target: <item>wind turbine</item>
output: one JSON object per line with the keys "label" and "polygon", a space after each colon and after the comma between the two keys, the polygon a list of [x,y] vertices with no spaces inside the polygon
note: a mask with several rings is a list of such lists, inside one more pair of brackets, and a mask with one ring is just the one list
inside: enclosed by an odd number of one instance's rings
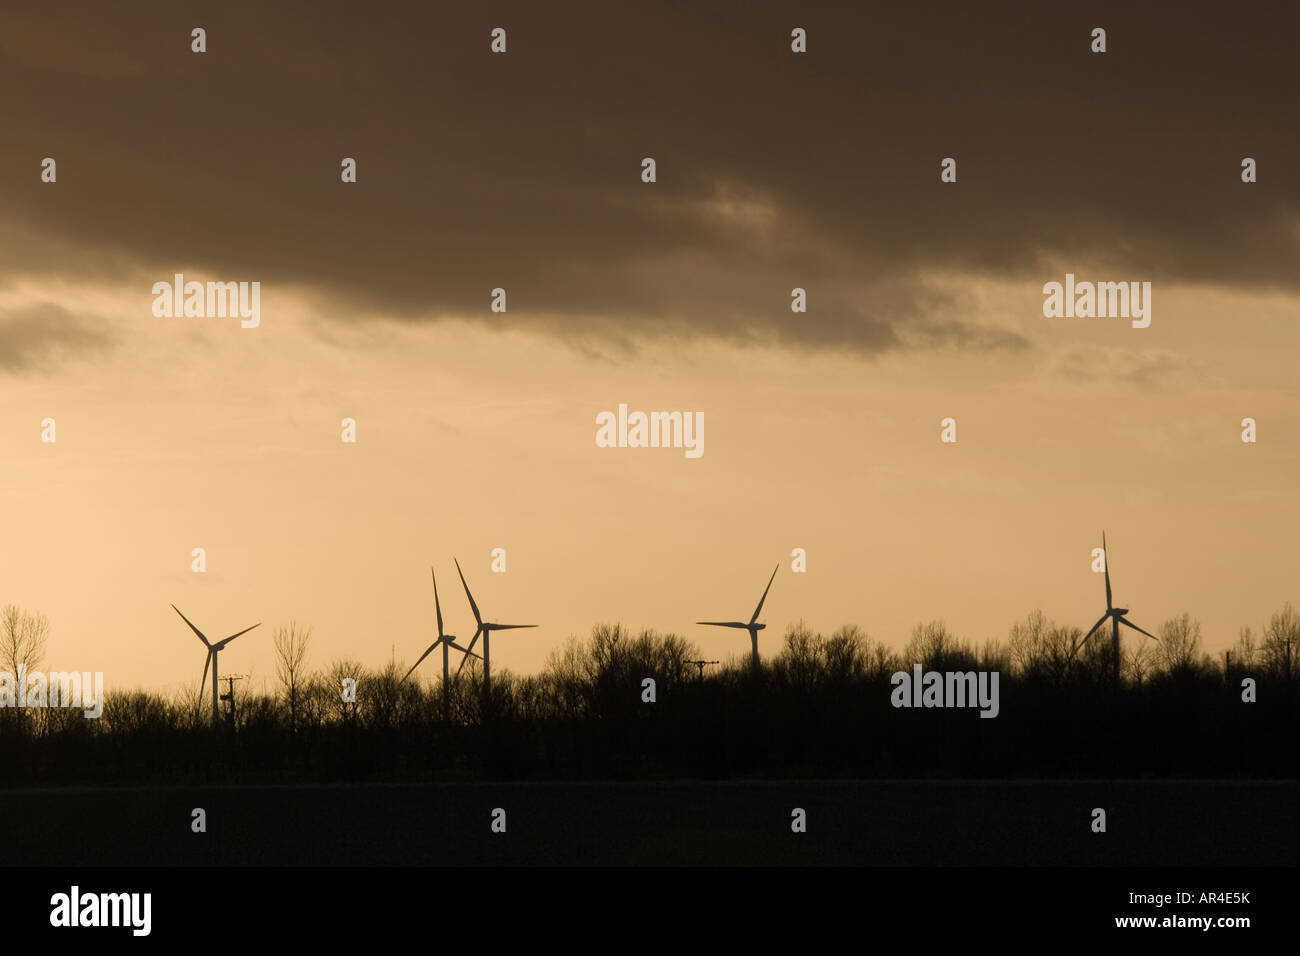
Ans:
{"label": "wind turbine", "polygon": [[260,625],[256,624],[214,644],[197,628],[173,603],[173,609],[195,633],[208,649],[203,676],[200,683],[200,690],[207,676],[208,668],[211,664],[213,678],[212,685],[213,719],[214,727],[219,723],[218,654],[224,647],[236,638]]}
{"label": "wind turbine", "polygon": [[422,661],[438,646],[442,645],[443,667],[443,680],[444,718],[448,712],[449,662],[449,648],[455,648],[463,653],[478,657],[472,651],[456,643],[455,636],[443,633],[443,619],[441,614],[439,597],[436,585],[436,575],[431,568],[431,573],[435,595],[435,604],[437,623],[437,637],[416,662],[404,677],[403,681],[409,678]]}
{"label": "wind turbine", "polygon": [[718,622],[708,621],[696,622],[700,625],[728,627],[748,630],[751,639],[752,651],[752,667],[755,674],[759,673],[758,631],[764,629],[766,624],[756,623],[779,566],[779,563],[774,569],[773,573],[751,618],[748,622]]}
{"label": "wind turbine", "polygon": [[1079,649],[1105,622],[1109,617],[1112,627],[1113,677],[1118,684],[1120,668],[1120,648],[1119,627],[1121,623],[1128,627],[1137,631],[1154,640],[1160,640],[1153,635],[1134,624],[1125,617],[1129,609],[1125,608],[1114,608],[1112,600],[1112,592],[1109,577],[1109,553],[1106,547],[1105,536],[1103,530],[1103,560],[1107,605],[1107,610],[1075,647],[1071,654],[1072,658]]}
{"label": "wind turbine", "polygon": [[[476,642],[481,634],[484,641],[484,648],[482,658],[484,666],[484,698],[490,701],[490,653],[489,638],[492,631],[511,629],[536,627],[537,625],[502,624],[483,621],[478,608],[471,594],[458,563],[454,558],[458,572],[477,623],[477,629],[466,653],[472,652]],[[467,658],[463,656],[460,668],[457,673],[464,667]]]}

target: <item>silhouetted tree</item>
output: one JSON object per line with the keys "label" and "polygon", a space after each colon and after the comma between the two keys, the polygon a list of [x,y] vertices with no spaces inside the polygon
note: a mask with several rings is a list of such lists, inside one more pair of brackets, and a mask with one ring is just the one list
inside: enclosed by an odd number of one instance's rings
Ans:
{"label": "silhouetted tree", "polygon": [[0,611],[0,669],[11,671],[17,680],[19,670],[34,671],[38,669],[44,657],[49,630],[49,621],[43,614],[28,612],[10,603]]}
{"label": "silhouetted tree", "polygon": [[[363,687],[364,669],[362,665],[352,659],[340,659],[332,662],[325,675],[325,679],[314,687],[328,713],[338,714],[339,719],[349,719],[364,708],[365,695],[368,691]],[[343,700],[344,681],[349,678],[355,681],[356,703],[348,703]]]}
{"label": "silhouetted tree", "polygon": [[[1265,630],[1275,671],[1254,706],[1243,707],[1198,652],[1199,627],[1188,614],[1164,623],[1162,644],[1132,637],[1123,644],[1122,683],[1112,680],[1109,640],[1094,639],[1070,662],[1081,630],[1057,626],[1038,611],[1012,627],[1009,644],[986,640],[977,653],[938,622],[917,625],[901,656],[851,626],[826,636],[801,623],[790,628],[779,652],[764,659],[763,680],[754,681],[746,653],[701,677],[687,662],[701,653],[681,637],[602,624],[552,652],[541,674],[523,677],[503,670],[494,682],[490,710],[484,709],[480,663],[472,660],[451,688],[452,720],[443,720],[439,693],[402,680],[395,661],[374,672],[346,659],[310,675],[299,662],[296,716],[275,693],[241,696],[238,733],[215,738],[191,696],[109,691],[102,720],[85,720],[77,711],[33,711],[22,733],[0,713],[0,785],[46,780],[239,779],[417,779],[444,774],[499,777],[766,776],[1113,776],[1200,774],[1300,777],[1300,756],[1292,744],[1300,727],[1294,680],[1284,681],[1287,640],[1295,640],[1296,614],[1287,607]],[[998,670],[1002,675],[998,721],[983,721],[966,709],[895,709],[891,675],[919,663],[927,670]],[[1245,629],[1232,670],[1259,672],[1262,659]],[[358,709],[341,700],[345,676],[357,680]],[[642,681],[656,680],[657,703],[642,700]]]}
{"label": "silhouetted tree", "polygon": [[1187,676],[1193,669],[1200,654],[1201,629],[1199,621],[1184,612],[1181,616],[1165,621],[1161,627],[1155,653],[1163,670],[1173,675]]}
{"label": "silhouetted tree", "polygon": [[823,654],[824,664],[828,679],[837,684],[846,684],[860,680],[865,676],[870,652],[870,638],[855,625],[840,627],[825,643]]}
{"label": "silhouetted tree", "polygon": [[977,662],[974,654],[968,646],[958,641],[947,629],[941,620],[917,624],[904,651],[903,658],[905,663],[921,663],[926,670],[967,670],[975,668]]}
{"label": "silhouetted tree", "polygon": [[[44,657],[49,630],[49,620],[42,614],[29,612],[9,603],[0,612],[0,671],[9,671],[14,675],[15,687],[24,680],[26,673],[38,670]],[[23,710],[16,710],[13,718],[20,730],[27,724]]]}
{"label": "silhouetted tree", "polygon": [[1238,642],[1231,652],[1231,661],[1234,669],[1238,668],[1247,669],[1253,668],[1257,661],[1258,648],[1252,631],[1250,627],[1244,627],[1240,630]]}
{"label": "silhouetted tree", "polygon": [[1010,634],[1008,652],[1013,671],[1019,675],[1043,677],[1056,685],[1065,680],[1073,662],[1072,652],[1082,635],[1080,629],[1058,626],[1040,610],[1034,610],[1024,621],[1013,623]]}
{"label": "silhouetted tree", "polygon": [[305,669],[308,647],[311,631],[310,627],[300,627],[294,620],[287,625],[277,628],[273,640],[276,655],[277,675],[281,684],[290,719],[290,733],[297,733],[299,705],[305,679]]}
{"label": "silhouetted tree", "polygon": [[1150,642],[1145,642],[1141,644],[1135,644],[1126,652],[1122,671],[1135,681],[1138,686],[1142,686],[1144,682],[1154,669],[1157,663],[1157,655],[1152,651]]}
{"label": "silhouetted tree", "polygon": [[1295,673],[1295,657],[1300,651],[1300,615],[1288,602],[1282,610],[1273,615],[1265,629],[1262,645],[1260,649],[1264,666],[1274,675],[1290,680]]}

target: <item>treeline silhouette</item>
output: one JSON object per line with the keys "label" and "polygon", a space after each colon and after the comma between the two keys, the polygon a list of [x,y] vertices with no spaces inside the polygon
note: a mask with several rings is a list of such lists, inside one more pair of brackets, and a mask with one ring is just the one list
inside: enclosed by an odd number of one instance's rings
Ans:
{"label": "treeline silhouette", "polygon": [[[342,659],[313,674],[306,670],[308,631],[293,625],[276,633],[280,685],[275,693],[236,693],[234,714],[214,729],[209,695],[108,691],[101,719],[86,719],[77,709],[0,709],[0,784],[445,780],[484,778],[829,778],[844,777],[1065,778],[1098,777],[1294,778],[1300,775],[1300,714],[1292,655],[1300,639],[1300,617],[1290,605],[1274,616],[1259,639],[1246,629],[1231,651],[1214,660],[1201,651],[1200,625],[1186,613],[1163,624],[1160,643],[1124,639],[1120,683],[1112,680],[1110,635],[1096,635],[1075,653],[1082,630],[1057,625],[1037,611],[1012,627],[1008,640],[973,646],[956,638],[940,621],[918,625],[900,654],[849,626],[828,636],[794,625],[755,676],[747,654],[701,674],[696,646],[679,636],[598,624],[587,640],[570,639],[536,676],[494,672],[488,701],[476,660],[444,689],[439,677],[402,679],[407,669],[395,662],[376,670]],[[999,671],[999,716],[981,719],[978,708],[899,709],[891,705],[892,675],[916,663],[928,671]],[[9,662],[0,615],[0,671]],[[343,683],[355,680],[356,702],[344,701]],[[646,678],[654,680],[654,702],[647,702]],[[1256,701],[1243,701],[1252,680]]]}

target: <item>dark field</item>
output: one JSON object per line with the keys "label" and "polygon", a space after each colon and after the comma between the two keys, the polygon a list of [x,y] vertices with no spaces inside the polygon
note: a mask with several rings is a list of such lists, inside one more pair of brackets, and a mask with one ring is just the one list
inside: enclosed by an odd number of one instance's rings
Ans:
{"label": "dark field", "polygon": [[[1153,781],[1023,782],[817,782],[458,783],[431,785],[349,785],[152,788],[81,788],[8,790],[0,794],[8,834],[0,846],[0,865],[88,866],[173,865],[661,865],[1124,865],[1155,866],[1294,865],[1300,861],[1300,784],[1292,782]],[[1090,829],[1092,807],[1106,808],[1108,832],[1096,835]],[[807,810],[807,833],[794,835],[789,826],[794,806]],[[491,833],[490,816],[496,806],[507,811],[507,833]],[[191,833],[191,809],[207,810],[207,833]]]}

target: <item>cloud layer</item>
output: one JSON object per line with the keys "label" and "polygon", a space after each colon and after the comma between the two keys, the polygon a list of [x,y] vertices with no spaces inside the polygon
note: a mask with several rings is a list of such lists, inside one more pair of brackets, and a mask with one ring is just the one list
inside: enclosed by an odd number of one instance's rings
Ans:
{"label": "cloud layer", "polygon": [[[12,96],[0,172],[10,186],[0,224],[6,239],[0,280],[37,271],[77,278],[124,263],[159,279],[180,271],[301,288],[316,296],[322,313],[343,321],[383,313],[423,322],[452,315],[545,328],[566,339],[622,343],[701,336],[873,353],[904,348],[1002,349],[1026,345],[1017,332],[971,325],[958,302],[934,292],[926,277],[947,274],[1023,279],[1028,288],[1056,275],[1045,263],[1087,263],[1117,278],[1172,279],[1295,290],[1300,243],[1300,96],[1293,78],[1293,15],[1284,4],[1256,4],[1240,19],[1211,3],[1136,11],[1121,3],[1078,13],[1055,4],[847,10],[841,4],[658,4],[641,9],[525,4],[494,5],[490,20],[477,11],[325,3],[287,7],[158,3],[128,10],[91,3],[2,14],[0,73]],[[1243,155],[1259,160],[1259,183],[1243,186],[1238,171]],[[500,285],[510,295],[507,315],[489,313],[489,291]],[[508,29],[508,54],[488,51],[491,27]],[[809,313],[790,313],[790,289],[809,289]],[[38,182],[42,157],[58,159],[58,184]],[[358,159],[358,184],[339,183],[342,157]],[[1091,54],[1089,32],[1106,26],[1110,52]],[[790,53],[791,27],[808,30],[808,54]],[[957,158],[958,183],[939,183],[939,161]],[[190,53],[190,29],[207,29],[208,53]],[[640,160],[657,159],[658,183],[640,182]]]}

